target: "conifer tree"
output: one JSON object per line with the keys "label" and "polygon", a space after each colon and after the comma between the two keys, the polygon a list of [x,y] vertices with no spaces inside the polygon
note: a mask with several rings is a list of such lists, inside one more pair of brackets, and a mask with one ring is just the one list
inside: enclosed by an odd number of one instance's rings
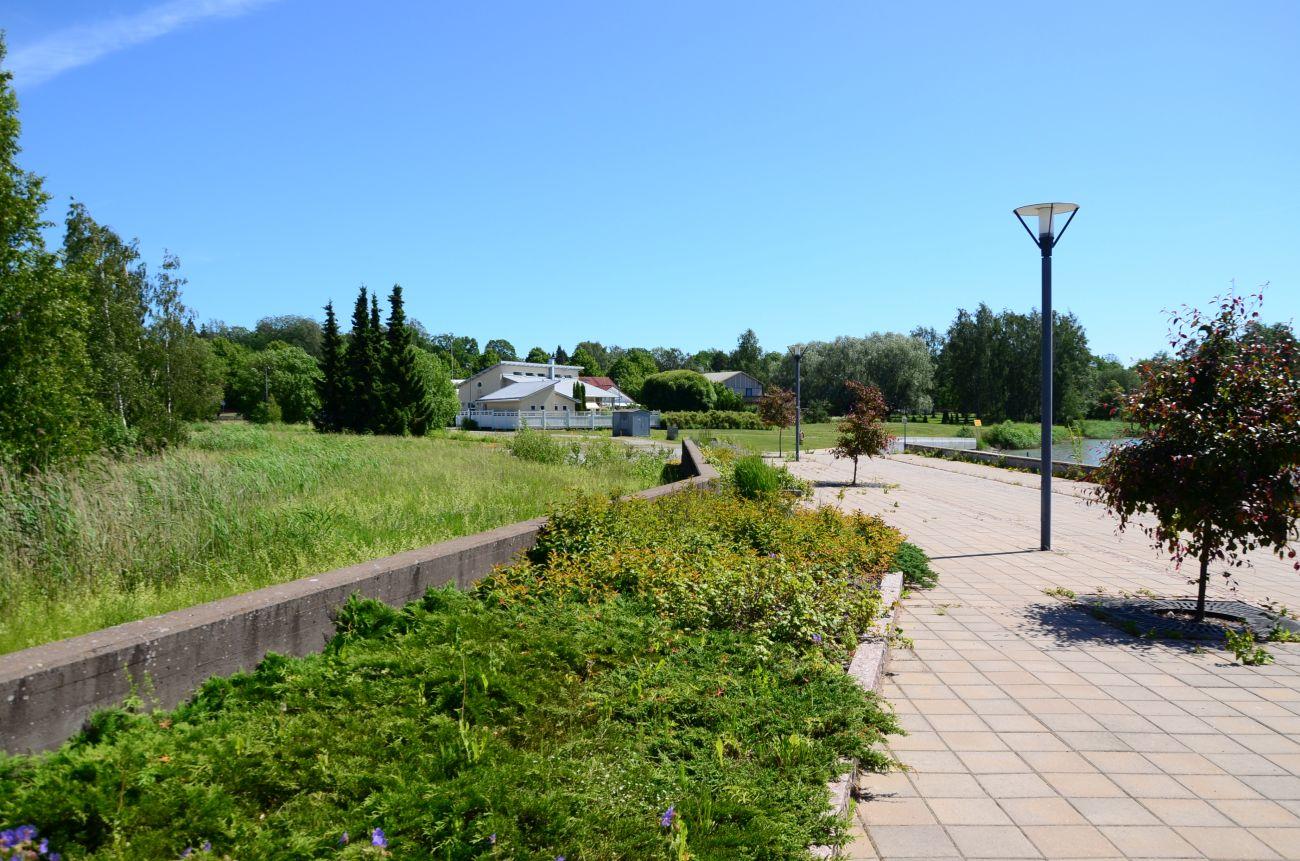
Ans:
{"label": "conifer tree", "polygon": [[322,334],[320,367],[323,375],[317,384],[321,405],[314,420],[317,429],[327,432],[338,432],[344,428],[346,381],[342,350],[342,343],[336,314],[331,300],[325,307],[326,319]]}
{"label": "conifer tree", "polygon": [[384,389],[386,397],[384,421],[384,429],[386,433],[424,435],[429,429],[433,410],[427,383],[421,372],[411,329],[406,323],[401,285],[395,285],[388,299],[390,306],[384,356]]}
{"label": "conifer tree", "polygon": [[379,421],[382,417],[382,398],[380,389],[382,372],[378,345],[379,341],[377,304],[372,301],[368,307],[368,292],[364,286],[359,292],[354,309],[351,335],[345,354],[347,408],[345,428],[358,433],[372,433],[379,429]]}

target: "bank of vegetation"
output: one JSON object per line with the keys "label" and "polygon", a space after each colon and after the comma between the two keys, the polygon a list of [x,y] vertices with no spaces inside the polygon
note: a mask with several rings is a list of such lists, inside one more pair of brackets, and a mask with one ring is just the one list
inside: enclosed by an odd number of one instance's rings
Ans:
{"label": "bank of vegetation", "polygon": [[490,577],[472,595],[440,590],[399,610],[355,600],[342,611],[338,634],[324,654],[303,659],[268,657],[255,672],[208,683],[180,709],[148,715],[125,709],[99,714],[88,732],[49,755],[0,759],[0,823],[31,824],[68,858],[174,858],[191,848],[228,858],[366,858],[377,838],[390,858],[587,858],[804,859],[807,846],[843,840],[845,823],[828,815],[826,783],[847,756],[883,768],[882,736],[896,730],[892,717],[842,672],[849,652],[881,609],[876,584],[898,555],[901,537],[878,519],[823,510],[793,510],[778,496],[688,491],[654,502],[580,498],[557,511],[527,559]]}
{"label": "bank of vegetation", "polygon": [[0,470],[0,653],[183,607],[538,516],[547,506],[578,493],[622,494],[659,483],[664,459],[629,451],[607,439],[590,458],[538,462],[513,456],[498,444],[452,439],[316,434],[302,426],[218,422],[193,425],[188,445],[133,459],[96,458],[73,468],[48,470],[33,476]]}

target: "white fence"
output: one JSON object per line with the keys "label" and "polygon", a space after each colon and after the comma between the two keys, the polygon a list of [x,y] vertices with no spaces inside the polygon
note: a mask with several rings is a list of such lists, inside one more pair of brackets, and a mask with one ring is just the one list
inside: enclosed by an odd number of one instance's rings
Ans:
{"label": "white fence", "polygon": [[473,420],[479,428],[497,430],[516,430],[521,426],[540,429],[608,429],[612,427],[612,416],[611,412],[597,411],[576,412],[572,411],[511,411],[469,410],[460,412],[457,417],[457,426],[461,425],[468,418]]}

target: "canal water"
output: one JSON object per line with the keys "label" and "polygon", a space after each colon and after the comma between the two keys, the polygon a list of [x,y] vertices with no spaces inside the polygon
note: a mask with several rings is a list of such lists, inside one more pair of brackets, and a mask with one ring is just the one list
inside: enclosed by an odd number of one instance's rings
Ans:
{"label": "canal water", "polygon": [[[1123,445],[1131,443],[1132,439],[1123,438],[1112,440],[1085,439],[1081,443],[1081,453],[1078,446],[1067,444],[1052,445],[1052,460],[1080,463],[1087,465],[1098,465],[1107,453],[1116,445]],[[1041,448],[1019,450],[1005,450],[1003,454],[1040,458]]]}

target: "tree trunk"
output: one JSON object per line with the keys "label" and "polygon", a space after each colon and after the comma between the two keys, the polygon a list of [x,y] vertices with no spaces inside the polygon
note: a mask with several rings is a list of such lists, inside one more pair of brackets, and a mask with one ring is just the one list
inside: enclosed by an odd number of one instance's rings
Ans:
{"label": "tree trunk", "polygon": [[779,427],[778,436],[778,451],[779,457],[783,457],[783,427]]}
{"label": "tree trunk", "polygon": [[854,466],[853,471],[852,486],[856,486],[857,473],[858,469],[858,458],[854,456],[853,461]]}
{"label": "tree trunk", "polygon": [[1207,540],[1203,535],[1202,539],[1204,543],[1200,558],[1200,573],[1198,587],[1198,594],[1195,621],[1202,622],[1205,617],[1206,594],[1209,572],[1210,548]]}

